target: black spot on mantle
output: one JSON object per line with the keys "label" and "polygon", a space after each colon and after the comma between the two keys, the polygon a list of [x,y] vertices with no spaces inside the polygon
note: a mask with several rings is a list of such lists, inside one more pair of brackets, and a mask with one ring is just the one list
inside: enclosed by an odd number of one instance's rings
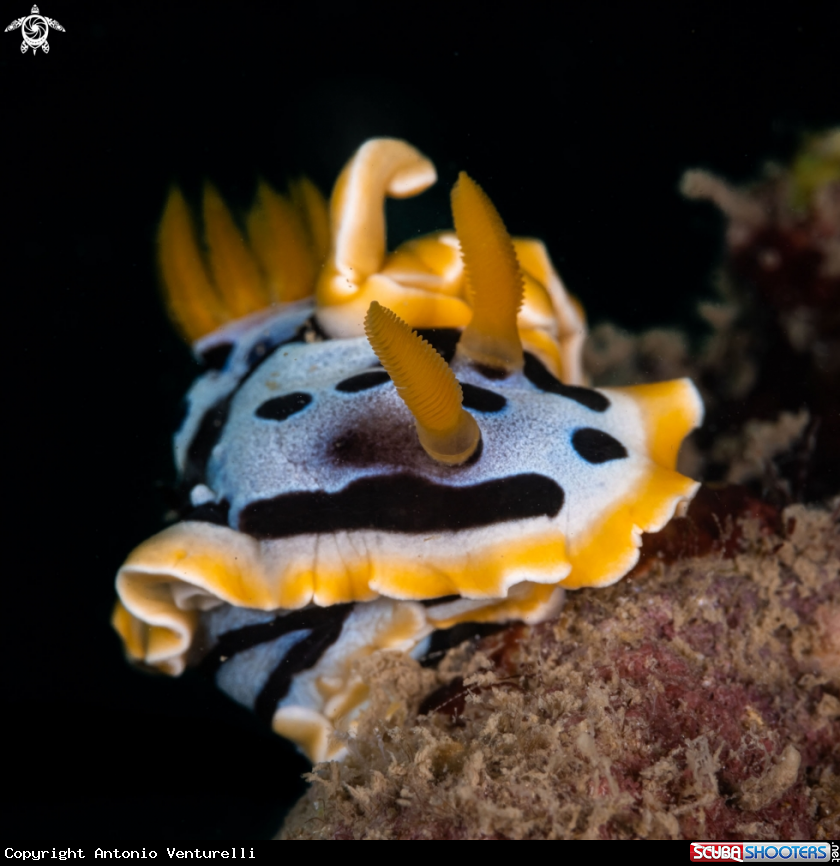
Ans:
{"label": "black spot on mantle", "polygon": [[503,410],[507,404],[506,398],[499,394],[491,390],[470,384],[461,382],[461,386],[463,397],[463,406],[466,408],[487,413],[494,413]]}
{"label": "black spot on mantle", "polygon": [[293,392],[288,394],[266,401],[259,406],[255,412],[256,416],[263,419],[281,422],[301,411],[312,402],[312,395],[302,392]]}
{"label": "black spot on mantle", "polygon": [[611,404],[607,397],[595,390],[579,386],[568,386],[559,381],[542,363],[538,358],[529,352],[525,352],[524,375],[533,385],[543,391],[556,394],[575,401],[589,409],[599,412],[604,412]]}
{"label": "black spot on mantle", "polygon": [[613,460],[626,458],[628,453],[625,447],[616,439],[606,432],[593,428],[582,428],[575,431],[572,436],[572,444],[576,452],[586,461],[593,464],[599,464]]}
{"label": "black spot on mantle", "polygon": [[232,400],[254,373],[282,346],[304,341],[303,334],[308,323],[304,323],[291,338],[272,346],[263,341],[252,349],[247,362],[249,366],[247,371],[240,379],[232,390],[206,411],[188,448],[184,470],[179,486],[182,494],[186,494],[195,484],[205,482],[207,464],[211,453],[221,436],[223,428],[227,421]]}
{"label": "black spot on mantle", "polygon": [[184,470],[177,486],[177,498],[182,503],[178,509],[182,514],[193,508],[189,503],[189,492],[194,485],[205,481],[208,462],[213,449],[220,439],[229,415],[230,406],[235,396],[262,365],[280,348],[287,345],[321,339],[322,333],[311,316],[295,332],[290,338],[273,345],[269,341],[263,340],[253,347],[246,361],[248,369],[228,394],[221,398],[205,412],[198,426],[196,433],[188,446]]}
{"label": "black spot on mantle", "polygon": [[201,361],[208,370],[215,370],[219,371],[223,369],[234,347],[233,343],[225,342],[213,346],[201,353]]}
{"label": "black spot on mantle", "polygon": [[418,533],[464,530],[512,520],[541,516],[555,516],[564,505],[564,491],[553,479],[532,472],[462,487],[439,484],[413,475],[401,474],[358,479],[336,493],[322,491],[289,493],[249,504],[240,513],[239,530],[259,539],[283,538],[306,533],[320,533],[372,529],[389,532]]}
{"label": "black spot on mantle", "polygon": [[335,390],[347,393],[355,393],[375,387],[390,381],[390,376],[383,370],[372,370],[355,375],[341,381],[335,386]]}
{"label": "black spot on mantle", "polygon": [[479,373],[487,379],[496,381],[500,381],[506,379],[510,375],[510,371],[504,367],[497,367],[477,362],[472,362],[471,366]]}

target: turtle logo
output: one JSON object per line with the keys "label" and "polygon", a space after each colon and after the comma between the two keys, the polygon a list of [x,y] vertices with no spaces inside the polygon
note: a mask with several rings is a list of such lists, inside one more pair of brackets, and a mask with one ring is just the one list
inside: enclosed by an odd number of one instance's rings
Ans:
{"label": "turtle logo", "polygon": [[47,41],[48,31],[50,27],[58,31],[64,32],[65,28],[56,21],[40,14],[37,5],[33,5],[30,15],[17,19],[5,28],[5,33],[22,27],[22,39],[21,52],[25,54],[30,46],[33,50],[33,55],[37,53],[38,48],[42,49],[45,54],[49,52],[49,45]]}

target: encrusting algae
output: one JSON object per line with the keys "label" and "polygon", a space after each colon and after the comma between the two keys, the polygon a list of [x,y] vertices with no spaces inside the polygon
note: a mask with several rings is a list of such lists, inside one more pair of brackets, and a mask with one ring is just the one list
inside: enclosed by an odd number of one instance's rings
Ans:
{"label": "encrusting algae", "polygon": [[[515,627],[451,651],[435,672],[390,654],[368,664],[364,672],[379,699],[365,714],[344,762],[318,765],[309,777],[311,788],[288,817],[279,838],[414,839],[418,838],[695,839],[837,839],[840,832],[840,641],[840,565],[839,499],[831,511],[798,505],[776,512],[740,493],[733,501],[701,502],[716,509],[704,515],[694,506],[643,559],[631,577],[605,590],[571,593],[559,620],[532,627]],[[704,533],[720,531],[711,517],[734,505],[740,513],[716,539]],[[685,553],[711,546],[702,557]]]}

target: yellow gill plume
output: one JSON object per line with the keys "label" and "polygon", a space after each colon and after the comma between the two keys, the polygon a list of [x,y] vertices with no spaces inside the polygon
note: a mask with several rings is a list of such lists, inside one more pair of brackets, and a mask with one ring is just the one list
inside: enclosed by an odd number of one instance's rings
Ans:
{"label": "yellow gill plume", "polygon": [[245,240],[215,187],[206,182],[203,199],[203,214],[209,261],[215,283],[232,318],[237,318],[267,307],[270,301],[256,262],[247,245]]}
{"label": "yellow gill plume", "polygon": [[457,379],[447,363],[431,345],[417,334],[393,312],[374,301],[370,305],[364,322],[365,332],[374,351],[395,385],[399,394],[414,417],[420,443],[429,456],[440,462],[453,465],[463,463],[475,452],[482,436],[474,419],[462,406],[462,391]]}
{"label": "yellow gill plume", "polygon": [[271,300],[275,302],[289,302],[303,299],[311,294],[325,254],[324,247],[328,241],[328,226],[325,200],[311,182],[301,180],[290,184],[290,200],[279,194],[263,181],[258,184],[256,203],[248,215],[247,222],[248,236],[254,253],[265,275]]}
{"label": "yellow gill plume", "polygon": [[207,272],[189,209],[181,192],[176,186],[170,190],[158,231],[158,261],[161,285],[169,316],[185,340],[191,343],[225,323],[229,317]]}
{"label": "yellow gill plume", "polygon": [[256,202],[247,218],[247,239],[240,230],[216,189],[209,184],[205,185],[203,200],[203,245],[197,233],[187,204],[180,190],[174,186],[170,191],[158,231],[158,260],[163,294],[170,317],[185,340],[192,343],[230,321],[265,308],[271,304],[298,300],[313,295],[316,279],[329,249],[329,227],[326,201],[309,179],[302,178],[289,184],[289,197],[280,195],[264,182],[259,183]]}
{"label": "yellow gill plume", "polygon": [[470,290],[473,313],[472,319],[461,335],[457,350],[474,362],[508,372],[519,372],[524,366],[523,350],[517,326],[517,315],[523,299],[523,279],[512,241],[496,209],[484,191],[465,172],[461,172],[452,192],[452,211]]}

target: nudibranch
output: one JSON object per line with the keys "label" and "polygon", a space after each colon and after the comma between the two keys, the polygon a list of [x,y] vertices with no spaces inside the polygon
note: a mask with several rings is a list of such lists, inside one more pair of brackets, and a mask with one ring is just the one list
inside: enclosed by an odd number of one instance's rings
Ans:
{"label": "nudibranch", "polygon": [[580,360],[585,327],[582,308],[565,290],[540,241],[511,237],[485,191],[462,173],[451,195],[455,231],[442,231],[386,250],[384,198],[417,195],[436,180],[434,165],[404,141],[378,138],[364,143],[343,169],[327,206],[312,183],[298,180],[284,197],[262,183],[242,232],[215,189],[206,187],[203,203],[203,245],[181,192],[172,190],[159,229],[159,259],[165,296],[172,319],[207,367],[187,395],[187,413],[173,444],[185,503],[178,521],[134,549],[118,572],[114,622],[131,661],[177,676],[188,665],[203,665],[226,693],[255,711],[314,761],[340,758],[369,690],[355,668],[370,653],[390,649],[422,658],[437,639],[463,623],[539,622],[557,614],[565,589],[607,585],[621,578],[636,562],[642,533],[657,531],[693,497],[699,484],[675,471],[680,442],[701,420],[703,405],[690,380],[609,389],[587,388]]}

